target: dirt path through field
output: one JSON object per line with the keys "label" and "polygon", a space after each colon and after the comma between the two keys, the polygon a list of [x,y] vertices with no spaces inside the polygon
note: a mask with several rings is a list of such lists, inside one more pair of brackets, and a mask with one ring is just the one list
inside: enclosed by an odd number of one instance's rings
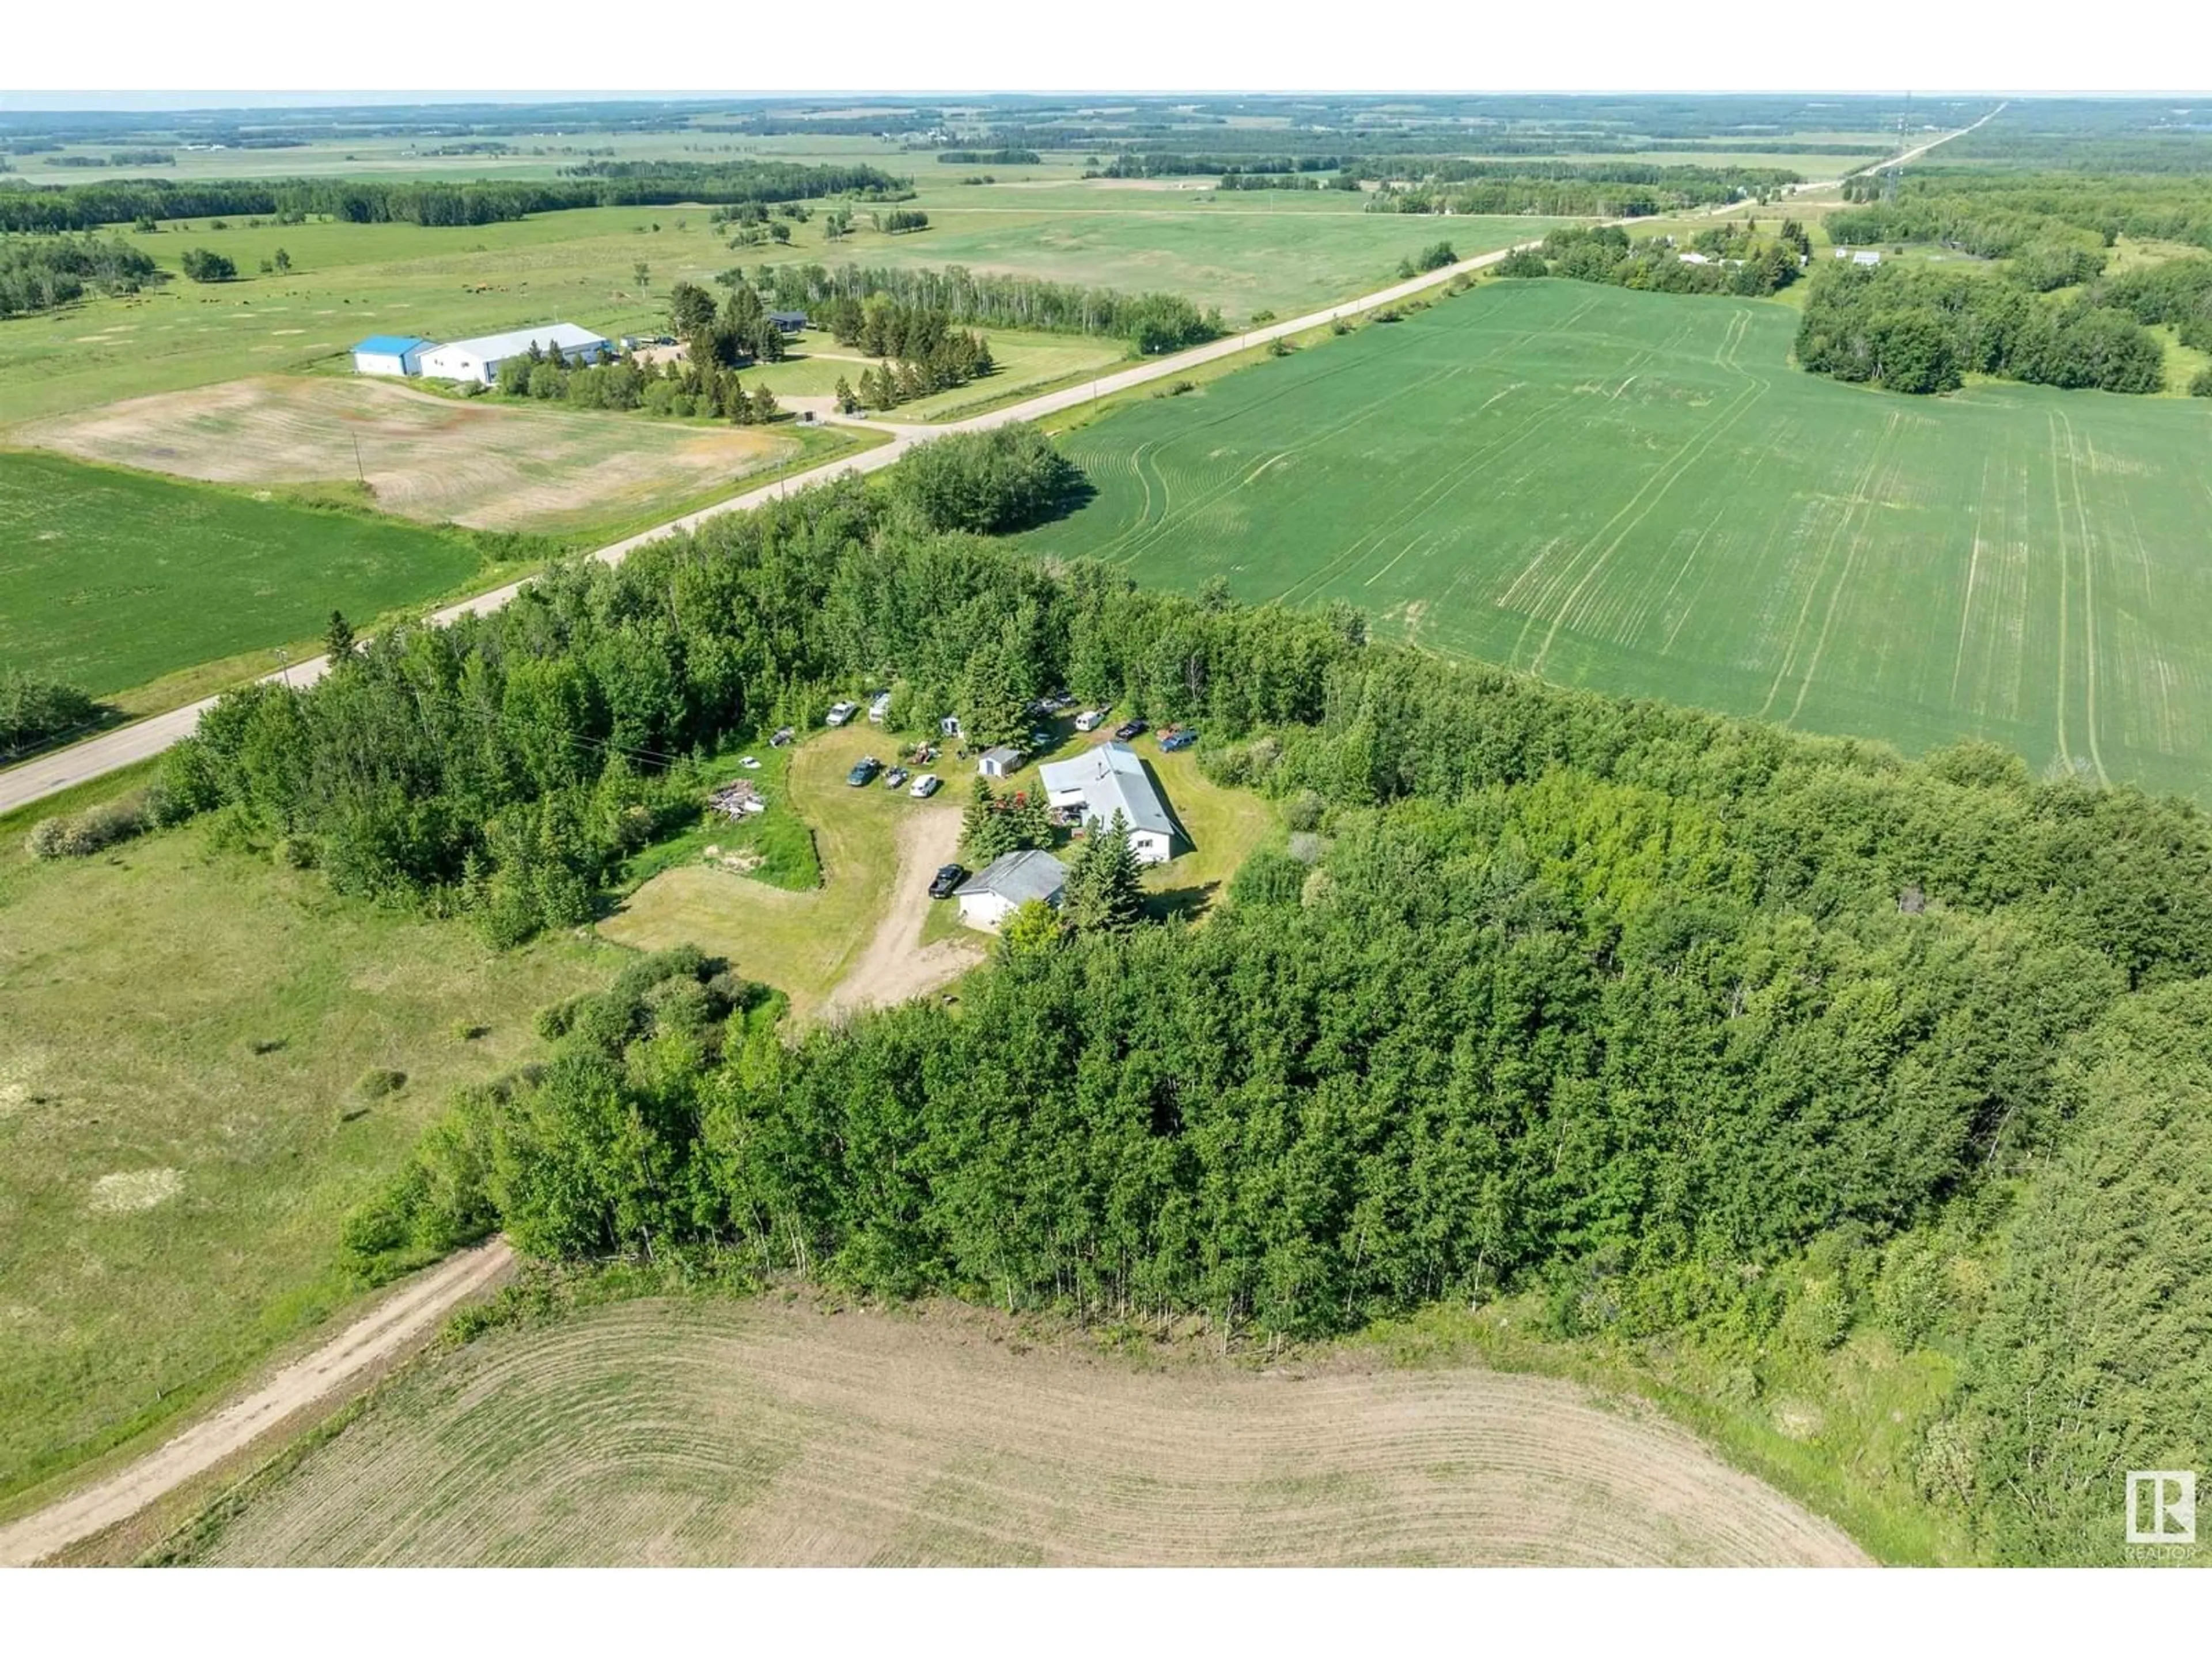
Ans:
{"label": "dirt path through field", "polygon": [[880,1313],[768,1297],[744,1302],[644,1302],[581,1312],[549,1326],[499,1331],[422,1365],[228,1522],[204,1559],[228,1565],[1867,1565],[1851,1540],[1640,1403],[1605,1400],[1571,1382],[1462,1365],[1402,1370],[1355,1348],[1262,1372],[1187,1351],[1139,1359],[1031,1331],[989,1311],[940,1303]]}
{"label": "dirt path through field", "polygon": [[933,872],[954,858],[962,820],[959,807],[949,802],[926,807],[901,826],[896,835],[897,860],[890,906],[851,971],[825,1001],[822,1012],[825,1019],[866,1008],[892,1006],[946,983],[982,959],[980,951],[963,939],[945,939],[923,946],[919,937],[932,903],[927,890]]}
{"label": "dirt path through field", "polygon": [[322,1347],[277,1373],[266,1386],[191,1427],[145,1457],[80,1492],[0,1530],[0,1566],[29,1565],[136,1515],[161,1498],[234,1455],[300,1410],[314,1404],[368,1369],[401,1353],[467,1297],[489,1287],[505,1273],[514,1258],[505,1241],[496,1240],[453,1257],[392,1297]]}

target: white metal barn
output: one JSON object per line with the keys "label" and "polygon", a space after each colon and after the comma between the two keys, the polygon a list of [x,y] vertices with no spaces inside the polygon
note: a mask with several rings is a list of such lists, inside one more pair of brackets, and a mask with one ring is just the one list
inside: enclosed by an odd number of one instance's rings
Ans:
{"label": "white metal barn", "polygon": [[1117,810],[1127,823],[1128,842],[1140,864],[1163,862],[1173,856],[1174,825],[1141,758],[1125,743],[1111,740],[1069,760],[1044,764],[1038,769],[1051,807],[1079,809],[1085,822],[1109,822]]}
{"label": "white metal barn", "polygon": [[593,362],[611,353],[609,341],[573,324],[553,323],[437,346],[422,353],[420,371],[425,377],[489,385],[495,380],[501,363],[511,358],[527,355],[533,343],[548,357],[557,351],[567,362]]}

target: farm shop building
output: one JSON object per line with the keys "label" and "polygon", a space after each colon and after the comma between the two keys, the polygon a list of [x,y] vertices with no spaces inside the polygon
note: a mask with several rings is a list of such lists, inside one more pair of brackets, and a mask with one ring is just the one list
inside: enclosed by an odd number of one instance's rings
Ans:
{"label": "farm shop building", "polygon": [[576,325],[558,322],[433,347],[421,354],[420,372],[426,377],[489,385],[495,380],[501,362],[528,354],[532,343],[547,357],[557,352],[567,362],[594,362],[611,353],[610,342]]}
{"label": "farm shop building", "polygon": [[422,353],[435,349],[433,342],[415,337],[379,335],[362,340],[351,349],[355,370],[359,374],[404,377],[419,374]]}

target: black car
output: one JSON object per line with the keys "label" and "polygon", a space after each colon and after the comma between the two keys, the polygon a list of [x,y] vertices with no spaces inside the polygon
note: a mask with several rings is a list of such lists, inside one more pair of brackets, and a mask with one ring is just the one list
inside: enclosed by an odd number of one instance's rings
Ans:
{"label": "black car", "polygon": [[1113,735],[1116,740],[1128,741],[1145,732],[1148,728],[1147,722],[1138,719],[1133,719],[1125,722],[1115,729]]}
{"label": "black car", "polygon": [[955,863],[940,867],[927,889],[930,898],[941,899],[950,896],[964,878],[967,873],[961,865]]}

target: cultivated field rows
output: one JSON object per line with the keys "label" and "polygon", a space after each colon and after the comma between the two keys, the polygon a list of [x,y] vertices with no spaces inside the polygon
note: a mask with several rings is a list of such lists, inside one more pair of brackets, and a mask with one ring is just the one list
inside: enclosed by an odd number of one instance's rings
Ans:
{"label": "cultivated field rows", "polygon": [[1495,283],[1401,324],[1260,368],[1193,397],[1138,405],[1068,440],[1100,493],[1090,507],[1030,538],[1038,550],[1115,560],[1144,580],[1192,588],[1218,573],[1247,599],[1352,600],[1418,643],[1612,691],[1656,695],[1814,730],[1884,737],[1913,750],[1974,734],[2017,747],[2036,765],[2191,793],[2202,787],[2212,705],[2212,567],[2207,564],[2206,410],[2185,404],[1990,385],[1936,403],[1872,392],[1803,375],[1786,362],[1795,313],[1771,303],[1632,294],[1581,283]]}
{"label": "cultivated field rows", "polygon": [[914,1565],[1845,1564],[1865,1559],[1845,1538],[1648,1412],[1610,1409],[1569,1383],[1472,1370],[1394,1371],[1326,1364],[1304,1376],[1193,1362],[1157,1370],[1082,1352],[1026,1351],[998,1321],[960,1310],[889,1316],[766,1300],[739,1304],[633,1304],[492,1336],[421,1368],[228,1523],[204,1559],[222,1565]]}

